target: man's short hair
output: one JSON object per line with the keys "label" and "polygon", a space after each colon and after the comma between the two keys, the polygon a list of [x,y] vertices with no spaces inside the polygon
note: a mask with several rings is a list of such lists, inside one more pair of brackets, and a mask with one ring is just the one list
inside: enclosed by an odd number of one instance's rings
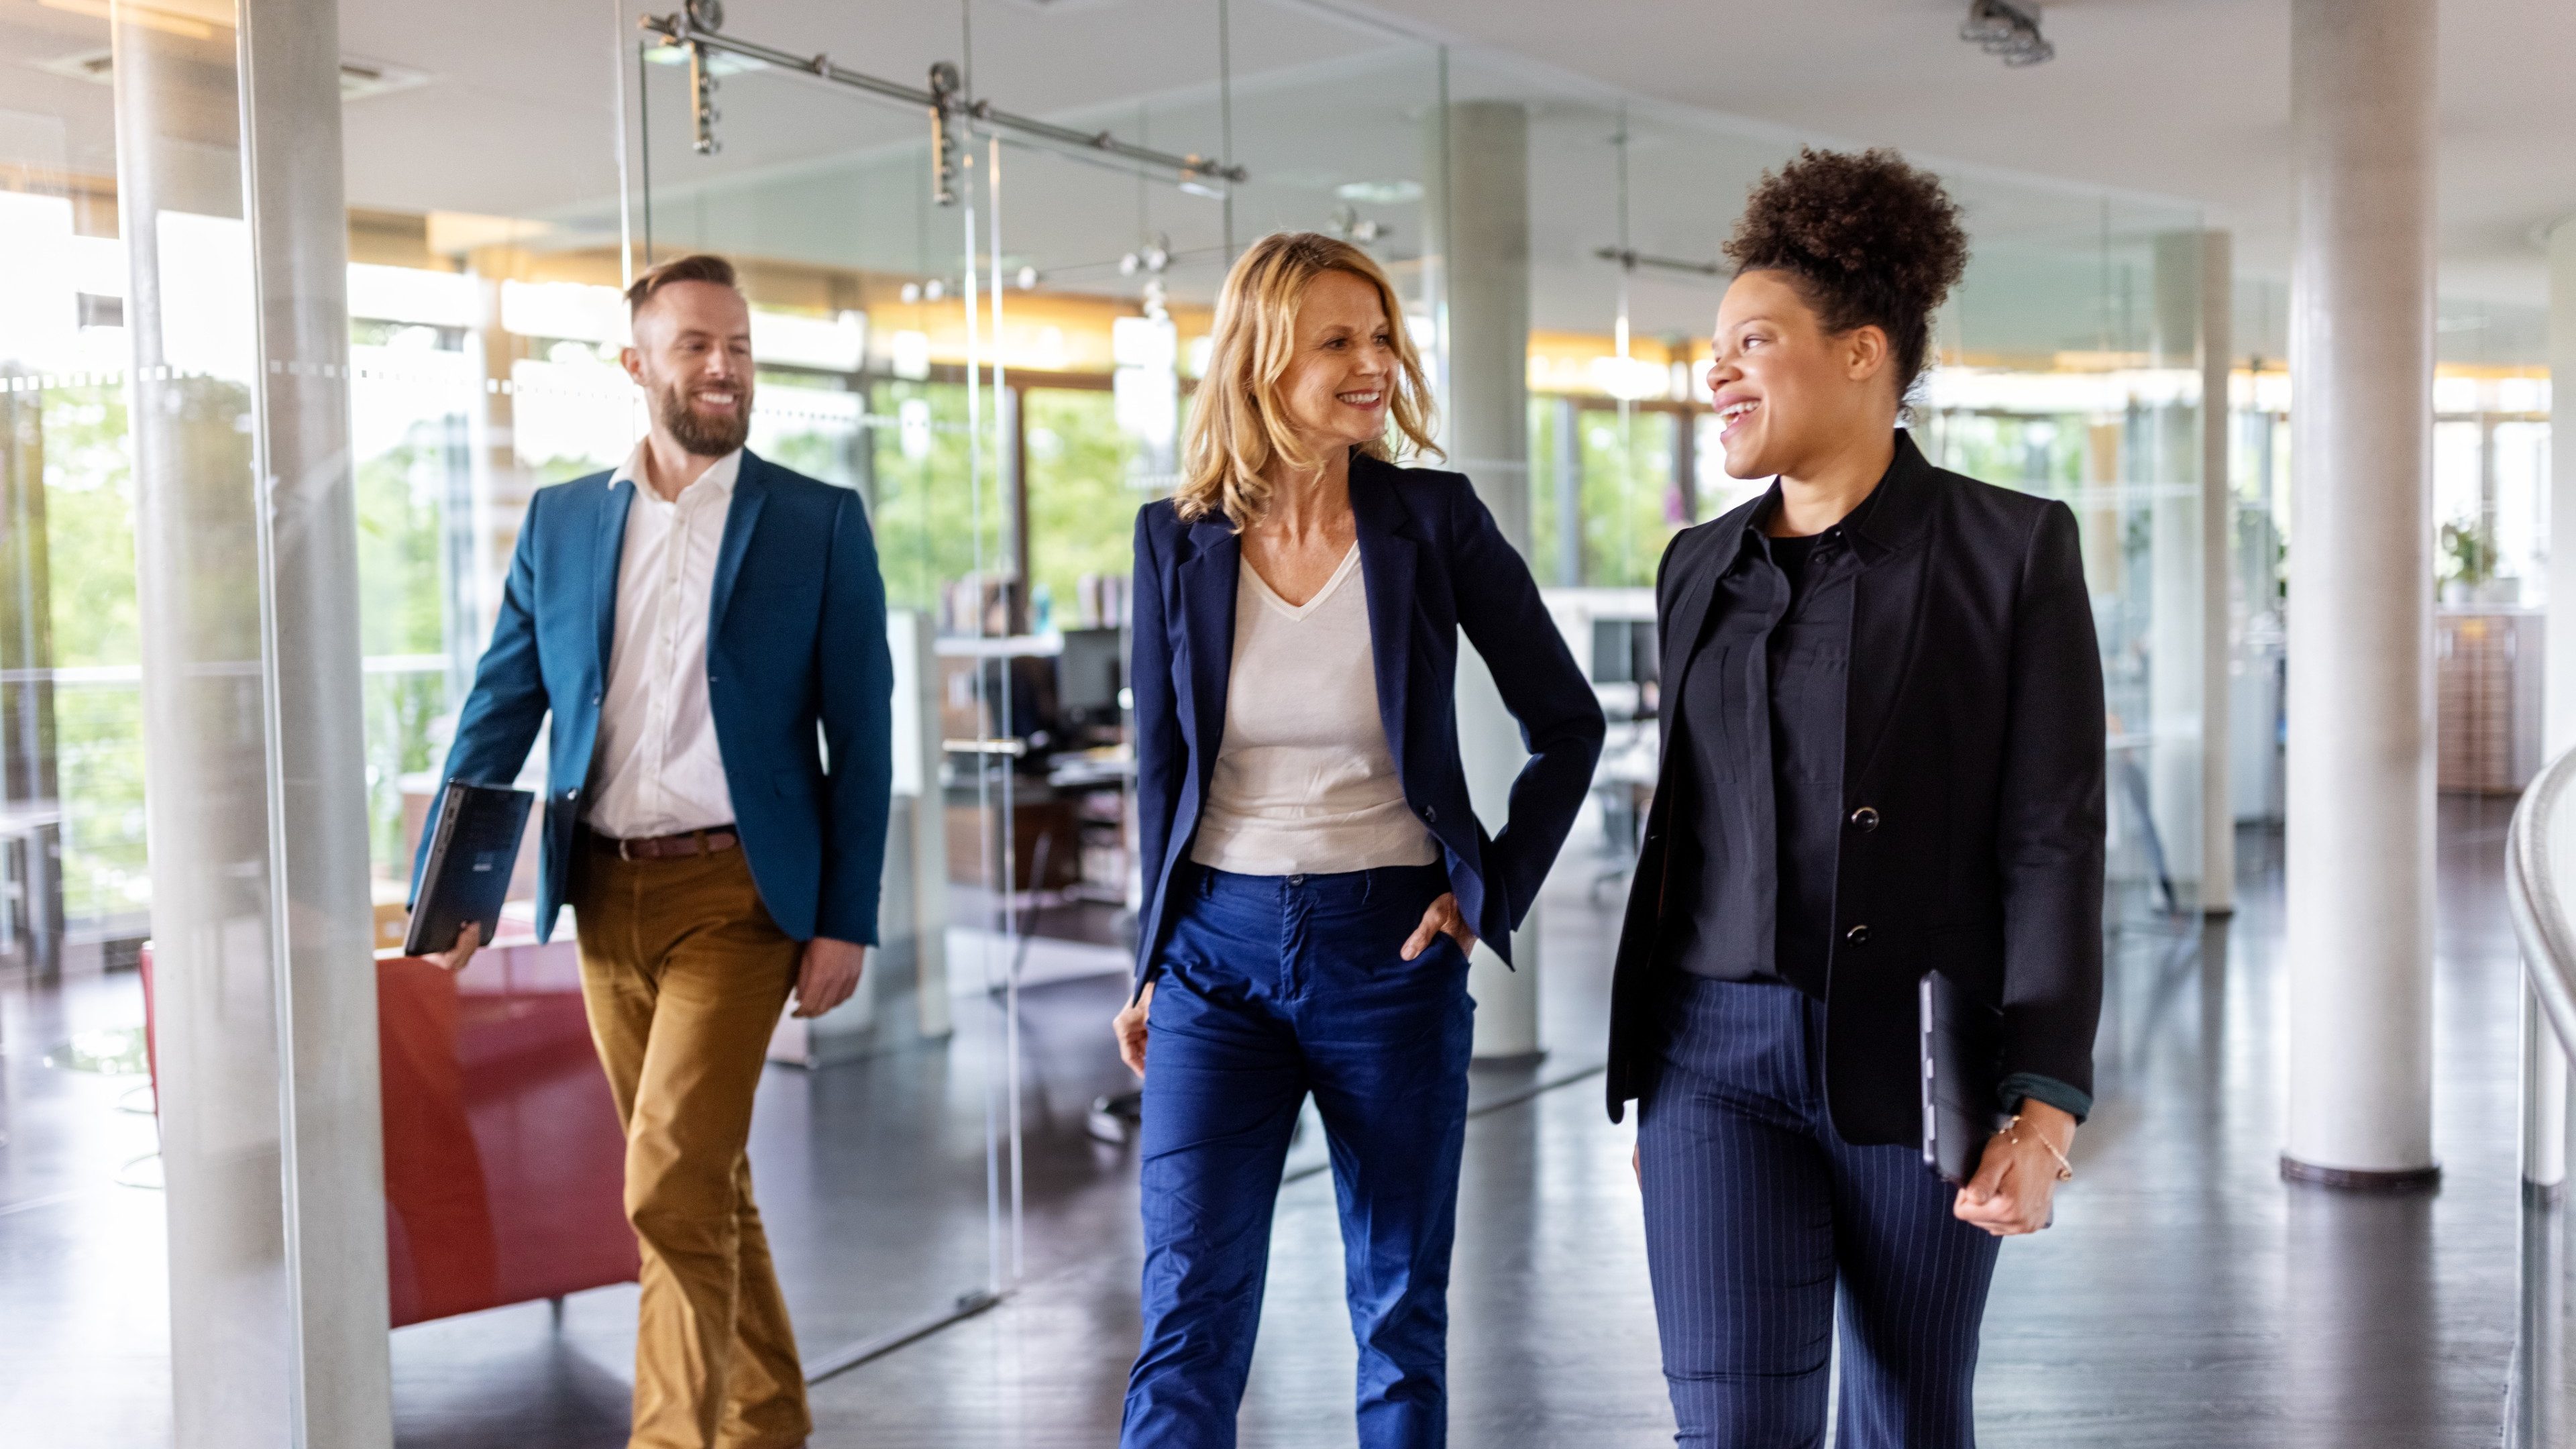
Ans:
{"label": "man's short hair", "polygon": [[739,291],[736,269],[726,258],[710,254],[689,254],[655,266],[638,276],[625,292],[632,320],[652,297],[668,286],[683,282],[707,282]]}

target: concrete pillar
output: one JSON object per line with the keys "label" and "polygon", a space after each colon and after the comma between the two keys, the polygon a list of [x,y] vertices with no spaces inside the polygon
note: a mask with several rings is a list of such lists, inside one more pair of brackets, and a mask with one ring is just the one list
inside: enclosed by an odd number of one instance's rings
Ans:
{"label": "concrete pillar", "polygon": [[2201,637],[2200,654],[2201,832],[2200,907],[2205,914],[2222,915],[2234,911],[2235,833],[2230,757],[2234,631],[2231,585],[2235,575],[2231,554],[2237,511],[2230,469],[2233,286],[2231,234],[2221,230],[2200,233],[2199,335],[2201,384]]}
{"label": "concrete pillar", "polygon": [[128,19],[114,31],[120,216],[130,262],[131,391],[162,1137],[167,1197],[175,1446],[186,1449],[284,1445],[357,1449],[391,1445],[385,1221],[347,382],[346,264],[336,7],[327,0],[244,0],[236,13],[234,66],[207,65],[202,45]]}
{"label": "concrete pillar", "polygon": [[2296,219],[2291,358],[2297,390],[2293,481],[2297,558],[2289,602],[2287,881],[2289,1075],[2284,1176],[2342,1186],[2399,1189],[2437,1182],[2430,1107],[2435,814],[2431,656],[2430,482],[2436,30],[2434,0],[2293,0],[2291,61]]}
{"label": "concrete pillar", "polygon": [[[1447,360],[1446,465],[1469,475],[1506,537],[1527,557],[1532,543],[1527,411],[1527,348],[1530,282],[1527,112],[1518,102],[1480,101],[1454,104],[1435,116],[1431,150],[1441,182],[1430,217],[1432,249],[1445,259]],[[1474,1054],[1481,1059],[1535,1059],[1543,1050],[1538,1016],[1539,918],[1534,908],[1513,940],[1514,970],[1482,944],[1472,960],[1469,989],[1478,1005]],[[1485,665],[1469,648],[1460,653],[1458,689],[1459,742],[1473,804],[1480,818],[1498,832],[1506,814],[1509,784],[1528,755]]]}

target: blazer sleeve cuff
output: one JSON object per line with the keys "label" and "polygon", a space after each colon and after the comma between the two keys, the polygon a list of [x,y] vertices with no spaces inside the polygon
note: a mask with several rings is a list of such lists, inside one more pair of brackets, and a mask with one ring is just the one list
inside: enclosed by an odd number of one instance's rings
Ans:
{"label": "blazer sleeve cuff", "polygon": [[2002,1107],[2008,1112],[2016,1112],[2024,1100],[2035,1100],[2068,1112],[2080,1123],[2089,1116],[2093,1103],[2091,1095],[2057,1079],[2035,1073],[2022,1072],[2009,1075],[2000,1083],[1999,1094]]}

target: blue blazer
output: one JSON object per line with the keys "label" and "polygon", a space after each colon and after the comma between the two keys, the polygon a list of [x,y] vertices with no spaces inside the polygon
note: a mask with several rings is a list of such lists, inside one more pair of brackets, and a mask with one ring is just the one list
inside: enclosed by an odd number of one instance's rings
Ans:
{"label": "blue blazer", "polygon": [[[1360,454],[1352,460],[1350,482],[1382,724],[1407,801],[1439,843],[1462,914],[1476,934],[1509,960],[1511,930],[1525,918],[1586,794],[1606,729],[1598,701],[1547,612],[1523,558],[1507,543],[1463,474],[1404,468]],[[1240,562],[1239,539],[1221,516],[1183,523],[1170,499],[1141,509],[1135,534],[1131,682],[1136,720],[1141,854],[1146,878],[1138,935],[1137,987],[1149,978],[1171,922],[1165,905],[1175,869],[1188,856],[1222,737],[1232,659]],[[1461,629],[1487,663],[1531,753],[1509,791],[1508,819],[1499,834],[1488,835],[1471,808],[1457,740],[1454,679]]]}
{"label": "blue blazer", "polygon": [[[875,944],[891,780],[891,662],[882,578],[862,498],[855,492],[805,477],[745,452],[726,517],[712,589],[707,661],[710,707],[742,847],[765,907],[786,934]],[[527,510],[490,645],[481,659],[442,778],[505,785],[518,775],[545,715],[552,714],[536,923],[540,940],[549,938],[564,900],[608,675],[624,529],[634,485],[603,473],[540,489]],[[415,888],[436,824],[435,805],[415,865]]]}

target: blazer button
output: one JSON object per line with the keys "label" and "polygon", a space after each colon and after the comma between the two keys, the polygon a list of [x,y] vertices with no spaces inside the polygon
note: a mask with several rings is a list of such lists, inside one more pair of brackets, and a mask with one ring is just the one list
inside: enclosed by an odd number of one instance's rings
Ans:
{"label": "blazer button", "polygon": [[1849,929],[1846,934],[1846,941],[1855,946],[1867,943],[1871,935],[1870,928],[1865,924],[1858,924]]}
{"label": "blazer button", "polygon": [[1849,818],[1849,823],[1855,828],[1863,832],[1874,831],[1880,824],[1880,813],[1873,807],[1863,806],[1853,811]]}
{"label": "blazer button", "polygon": [[1437,818],[1436,807],[1425,805],[1422,811],[1423,818],[1428,823],[1436,824]]}
{"label": "blazer button", "polygon": [[563,798],[568,801],[576,799],[578,795],[578,788],[567,788],[563,793]]}

